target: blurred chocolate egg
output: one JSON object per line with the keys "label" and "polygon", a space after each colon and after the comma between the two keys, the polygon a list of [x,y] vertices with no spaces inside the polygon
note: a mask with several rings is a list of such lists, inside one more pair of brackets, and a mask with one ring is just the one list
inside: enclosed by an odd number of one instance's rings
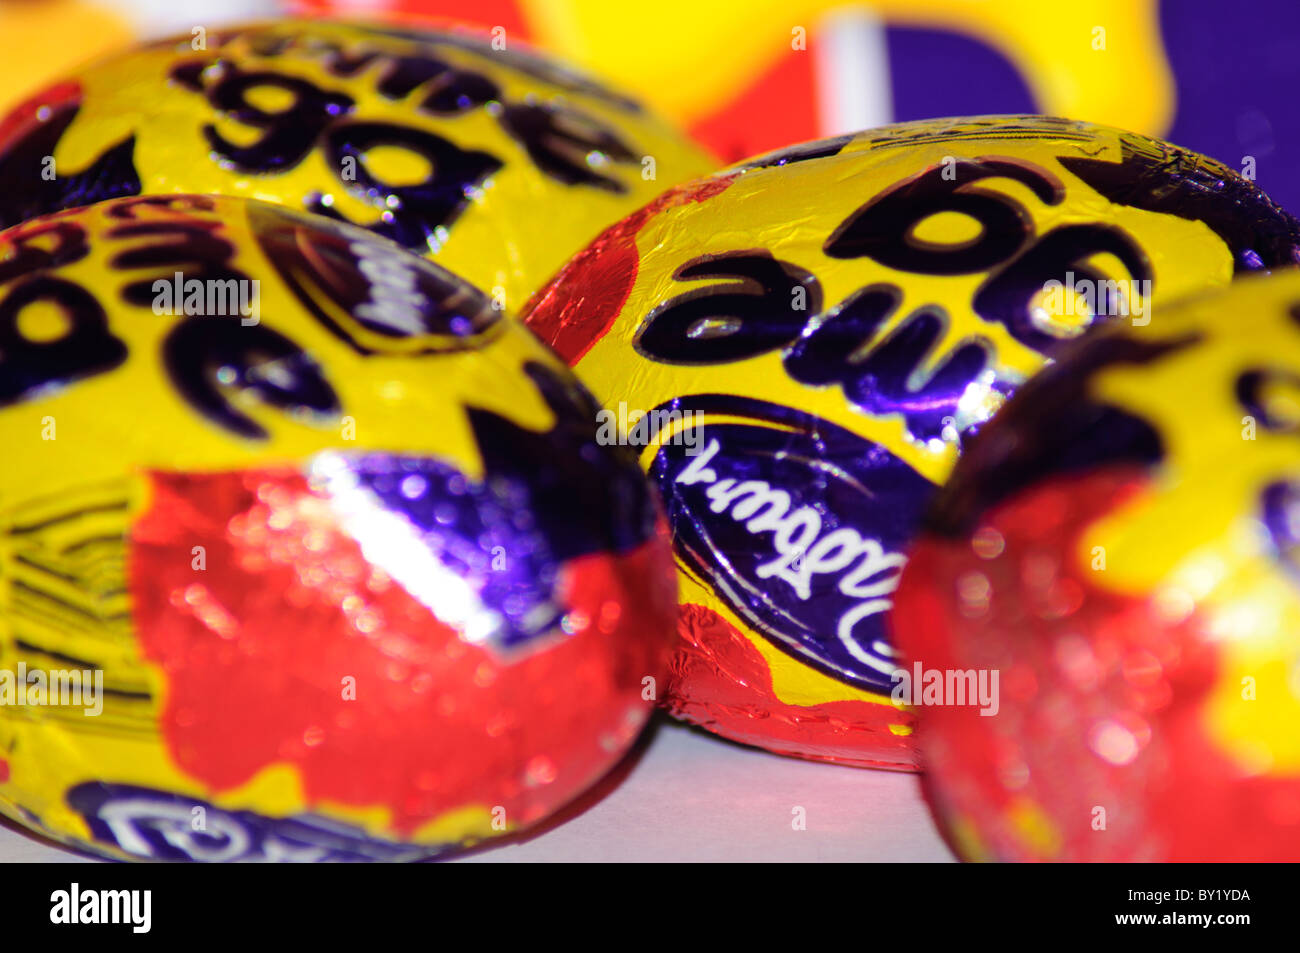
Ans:
{"label": "blurred chocolate egg", "polygon": [[706,154],[635,101],[511,42],[509,38],[313,20],[290,20],[196,31],[100,61],[33,97],[0,122],[0,228],[38,215],[114,197],[182,192],[217,193],[272,201],[360,225],[443,264],[513,310],[602,228],[653,198],[661,189],[715,167]]}
{"label": "blurred chocolate egg", "polygon": [[1028,383],[966,451],[928,518],[904,570],[892,621],[920,718],[919,739],[932,807],[960,854],[971,859],[1094,861],[1294,861],[1300,858],[1300,400],[1300,271],[1285,271],[1156,312],[1147,326],[1110,328],[1068,350],[1058,363]]}

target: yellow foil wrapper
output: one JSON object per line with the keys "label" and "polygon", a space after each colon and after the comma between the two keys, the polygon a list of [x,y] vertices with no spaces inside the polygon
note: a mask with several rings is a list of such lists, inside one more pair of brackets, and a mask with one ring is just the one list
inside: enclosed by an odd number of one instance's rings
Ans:
{"label": "yellow foil wrapper", "polygon": [[628,98],[533,53],[474,35],[316,21],[288,21],[209,31],[158,43],[101,62],[30,99],[0,123],[0,172],[9,189],[0,202],[0,226],[8,227],[43,213],[113,197],[174,192],[215,193],[267,200],[361,225],[438,261],[514,309],[602,228],[651,199],[664,188],[716,167],[690,140]]}
{"label": "yellow foil wrapper", "polygon": [[602,235],[533,300],[525,320],[575,368],[610,411],[611,432],[636,445],[666,499],[681,572],[682,636],[668,703],[672,711],[725,735],[784,753],[876,766],[913,767],[912,716],[895,692],[896,657],[884,627],[908,542],[933,488],[945,480],[961,448],[1060,347],[1108,320],[1147,324],[1179,296],[1227,284],[1235,274],[1296,261],[1300,225],[1253,186],[1219,163],[1156,140],[1106,127],[1041,117],[983,117],[902,124],[793,147],[678,187]]}
{"label": "yellow foil wrapper", "polygon": [[649,488],[634,461],[595,444],[595,404],[553,354],[477,289],[372,233],[261,202],[181,194],[117,199],[39,219],[0,233],[0,681],[0,812],[59,840],[114,857],[180,860],[394,860],[419,858],[527,826],[551,814],[610,767],[650,714],[640,685],[666,662],[675,602],[671,560]]}

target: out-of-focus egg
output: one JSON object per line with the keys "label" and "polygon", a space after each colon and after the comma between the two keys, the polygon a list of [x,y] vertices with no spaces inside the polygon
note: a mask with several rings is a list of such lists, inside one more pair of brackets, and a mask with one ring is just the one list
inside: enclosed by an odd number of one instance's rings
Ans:
{"label": "out-of-focus egg", "polygon": [[1230,289],[1154,313],[1147,327],[1109,329],[1079,344],[1022,389],[962,457],[908,558],[892,620],[920,718],[918,737],[933,809],[960,853],[971,859],[1101,861],[1294,861],[1300,858],[1300,565],[1300,271],[1243,280]]}
{"label": "out-of-focus egg", "polygon": [[432,258],[514,310],[601,229],[650,200],[664,188],[715,167],[698,147],[631,99],[509,41],[459,32],[293,20],[224,28],[205,28],[101,61],[34,96],[0,122],[0,226],[7,227],[44,213],[114,197],[181,192],[219,193],[267,200],[358,224]]}

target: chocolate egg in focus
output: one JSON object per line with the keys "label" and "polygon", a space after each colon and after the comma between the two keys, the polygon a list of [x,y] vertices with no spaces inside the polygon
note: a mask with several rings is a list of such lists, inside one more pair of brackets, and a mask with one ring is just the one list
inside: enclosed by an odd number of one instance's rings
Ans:
{"label": "chocolate egg in focus", "polygon": [[[24,672],[18,704],[0,706],[0,812],[54,839],[120,860],[403,860],[424,858],[539,822],[573,799],[618,760],[650,713],[642,681],[663,676],[672,637],[675,585],[667,534],[644,476],[630,456],[596,443],[594,402],[559,360],[471,284],[367,231],[261,202],[224,197],[173,195],[119,199],[37,219],[0,233],[0,432],[7,454],[0,480],[0,672]],[[50,688],[38,700],[22,684],[38,672]],[[54,694],[74,676],[89,695]]]}
{"label": "chocolate egg in focus", "polygon": [[668,124],[647,113],[638,103],[503,37],[488,39],[468,33],[291,19],[223,29],[154,43],[92,65],[30,99],[0,122],[0,178],[11,186],[0,197],[0,228],[43,214],[114,197],[180,192],[225,194],[266,200],[362,225],[442,264],[514,310],[602,228],[653,198],[663,188],[716,168],[716,163]]}
{"label": "chocolate egg in focus", "polygon": [[911,682],[941,683],[952,672],[993,683],[991,704],[958,703],[939,692],[920,707],[918,737],[933,812],[962,857],[984,860],[1275,862],[1300,860],[1300,549],[1300,466],[1295,391],[1300,375],[1300,271],[1285,270],[1159,311],[1147,327],[1112,327],[1074,347],[1023,389],[972,444],[938,497],[903,573],[892,621]]}
{"label": "chocolate egg in focus", "polygon": [[904,556],[922,510],[966,444],[1014,390],[1070,341],[1107,319],[1138,322],[1179,296],[1227,284],[1236,274],[1294,263],[1300,250],[1300,224],[1232,170],[1174,145],[1106,127],[1043,117],[986,117],[906,123],[793,147],[679,186],[602,234],[529,303],[524,320],[571,364],[608,410],[610,427],[636,446],[665,499],[679,568],[682,640],[666,695],[670,711],[727,737],[786,754],[867,766],[914,769],[913,716],[896,694],[898,663],[885,626]]}

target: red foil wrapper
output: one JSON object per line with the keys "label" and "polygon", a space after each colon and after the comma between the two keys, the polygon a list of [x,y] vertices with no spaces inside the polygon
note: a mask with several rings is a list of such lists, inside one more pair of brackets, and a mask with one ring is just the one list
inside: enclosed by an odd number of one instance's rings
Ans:
{"label": "red foil wrapper", "polygon": [[1114,327],[1064,353],[1059,363],[1028,383],[968,449],[931,511],[901,579],[892,620],[919,723],[917,735],[931,807],[959,855],[975,860],[1150,861],[1194,862],[1295,861],[1300,856],[1300,685],[1295,675],[1300,646],[1299,486],[1293,408],[1300,273],[1280,270],[1277,277],[1244,279],[1226,291],[1160,314],[1144,327]]}

